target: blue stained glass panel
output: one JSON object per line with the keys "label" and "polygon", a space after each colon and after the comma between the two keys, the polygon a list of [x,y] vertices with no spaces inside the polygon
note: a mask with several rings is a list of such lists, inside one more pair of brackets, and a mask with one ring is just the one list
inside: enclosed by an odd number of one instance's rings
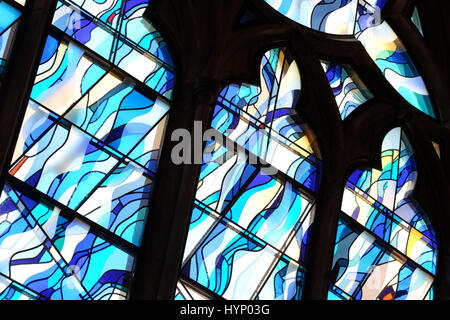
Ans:
{"label": "blue stained glass panel", "polygon": [[171,99],[175,81],[174,73],[163,64],[152,56],[132,46],[124,40],[119,40],[118,43],[117,49],[114,54],[115,57],[114,62],[117,66],[140,81],[144,83],[165,97]]}
{"label": "blue stained glass panel", "polygon": [[[138,165],[131,163],[122,163],[105,149],[101,150],[90,138],[74,126],[69,130],[49,121],[47,131],[31,142],[31,146],[17,159],[10,173],[28,183],[63,204],[85,216],[92,221],[109,230],[135,245],[139,245],[148,211],[148,201],[150,197],[152,178],[147,175],[147,171]],[[37,108],[41,113],[36,115],[36,111],[29,107],[27,114],[32,113],[40,119],[45,119],[46,113]],[[58,141],[68,143],[58,147]],[[34,152],[38,152],[38,156],[29,156]],[[28,123],[34,120],[31,116]],[[77,144],[81,149],[76,149]],[[39,165],[40,160],[44,163]],[[41,147],[45,150],[39,151]],[[27,162],[31,160],[34,164]],[[36,131],[42,128],[38,127]]]}
{"label": "blue stained glass panel", "polygon": [[55,223],[49,223],[41,228],[14,191],[6,185],[1,195],[0,211],[3,218],[0,227],[0,244],[3,250],[3,254],[0,263],[0,273],[41,296],[47,299],[60,299],[64,297],[71,299],[79,299],[88,298],[86,292],[76,277],[72,277],[71,273],[58,251],[52,250],[51,244],[44,231],[51,232],[55,227]]}
{"label": "blue stained glass panel", "polygon": [[[211,291],[227,299],[267,299],[296,300],[301,299],[305,271],[304,266],[310,231],[313,220],[313,207],[314,191],[318,191],[321,162],[313,134],[306,124],[301,121],[295,110],[301,91],[300,73],[295,62],[285,49],[272,49],[263,56],[261,67],[261,87],[236,82],[224,88],[219,96],[212,120],[210,133],[214,140],[207,140],[203,155],[203,161],[183,259],[182,279],[187,277]],[[184,288],[179,288],[176,299],[189,299],[188,294],[182,292]]]}
{"label": "blue stained glass panel", "polygon": [[[9,221],[9,228],[3,228],[3,238],[12,241],[13,237],[17,237],[14,248],[9,246],[14,262],[8,262],[12,266],[16,266],[7,275],[43,297],[50,299],[124,299],[126,296],[133,266],[134,260],[131,256],[91,232],[90,227],[77,219],[68,219],[62,215],[60,209],[31,199],[6,186],[1,197],[5,200],[2,202],[3,214],[10,216]],[[23,233],[16,227],[23,226],[28,232]],[[19,231],[19,238],[15,230]],[[39,247],[35,246],[40,243]]]}
{"label": "blue stained glass panel", "polygon": [[405,258],[395,252],[391,252],[383,248],[383,244],[379,242],[371,235],[366,232],[355,232],[345,220],[341,219],[339,223],[333,262],[332,277],[329,299],[382,300],[420,300],[430,297],[429,293],[434,279],[432,275],[411,263]]}
{"label": "blue stained glass panel", "polygon": [[302,290],[304,282],[304,271],[295,261],[280,259],[264,285],[256,298],[259,300],[300,300],[302,295]]}
{"label": "blue stained glass panel", "polygon": [[132,159],[142,166],[150,175],[156,173],[162,144],[166,126],[168,119],[168,115],[165,115],[152,129],[136,146],[128,155],[129,158]]}
{"label": "blue stained glass panel", "polygon": [[226,217],[258,237],[281,251],[285,249],[287,243],[294,229],[308,211],[310,203],[304,198],[300,194],[289,182],[283,182],[259,172],[241,194],[228,211],[224,213]]}
{"label": "blue stained glass panel", "polygon": [[40,298],[38,294],[31,291],[24,287],[18,283],[0,274],[0,300],[6,300],[10,301],[21,300],[37,300]]}
{"label": "blue stained glass panel", "polygon": [[140,47],[170,66],[174,66],[172,58],[165,41],[151,23],[144,18],[143,15],[145,10],[149,4],[150,0],[127,0],[124,7],[120,30],[121,35],[135,43]]}
{"label": "blue stained glass panel", "polygon": [[0,75],[4,72],[14,38],[17,29],[18,21],[22,14],[22,12],[10,5],[4,1],[0,3],[0,16],[2,17],[0,20]]}
{"label": "blue stained glass panel", "polygon": [[[344,190],[341,211],[366,229],[363,233],[353,231],[347,222],[340,222],[335,253],[334,273],[337,280],[333,285],[344,291],[355,299],[381,299],[385,300],[412,299],[428,299],[433,297],[431,286],[436,272],[437,252],[436,236],[427,215],[412,196],[418,175],[414,151],[402,129],[398,127],[389,131],[382,142],[381,159],[381,170],[376,169],[356,170],[351,174]],[[368,239],[367,243],[378,243],[375,245],[385,251],[382,256],[367,264],[360,264],[360,276],[364,283],[363,287],[354,281],[353,271],[346,267],[354,264],[348,254],[357,259],[364,255],[364,245],[357,243],[361,237]],[[330,298],[343,297],[337,290],[330,288]],[[347,281],[337,272],[349,272]],[[392,249],[386,250],[386,244],[390,245]]]}
{"label": "blue stained glass panel", "polygon": [[225,223],[219,223],[209,235],[197,252],[184,266],[182,273],[214,292],[228,299],[251,299],[256,293],[258,285],[264,278],[265,274],[277,260],[276,251],[257,240],[252,239],[252,237],[241,233],[233,228],[228,228]]}
{"label": "blue stained glass panel", "polygon": [[65,116],[65,118],[90,134],[121,153],[127,155],[150,131],[166,114],[170,107],[163,101],[159,99],[149,99],[137,91],[130,85],[110,73],[101,79],[89,92],[89,94],[79,101]]}
{"label": "blue stained glass panel", "polygon": [[61,42],[50,36],[47,41],[31,94],[31,98],[59,115],[63,114],[85,94],[89,91],[100,78],[106,74],[106,70],[87,57],[83,49],[74,43]]}
{"label": "blue stained glass panel", "polygon": [[101,149],[87,136],[74,126],[67,128],[59,124],[54,126],[18,160],[11,168],[10,174],[72,209],[76,208],[96,186],[118,163],[118,159],[112,154]]}
{"label": "blue stained glass panel", "polygon": [[322,1],[298,0],[265,0],[271,7],[290,19],[300,24],[315,30],[331,34],[346,35],[354,35],[361,43],[369,55],[380,70],[385,78],[404,99],[414,107],[431,117],[436,118],[434,108],[427,88],[421,75],[406,48],[395,32],[383,18],[382,12],[387,0],[344,0]]}
{"label": "blue stained glass panel", "polygon": [[[424,235],[431,242],[436,242],[436,237],[430,222],[425,213],[412,197],[418,175],[415,154],[410,143],[402,129],[398,127],[388,132],[383,141],[381,153],[381,161],[382,167],[381,171],[376,169],[358,170],[354,171],[350,176],[347,185],[342,208],[344,212],[358,220],[359,217],[365,221],[371,220],[365,215],[370,212],[372,206],[379,211],[387,210],[390,216],[398,216],[397,220],[401,220],[408,225]],[[358,198],[352,200],[352,193]],[[364,201],[357,200],[364,197]]]}
{"label": "blue stained glass panel", "polygon": [[148,212],[148,208],[152,185],[152,181],[142,170],[130,163],[126,165],[122,163],[110,173],[106,179],[101,183],[83,204],[79,207],[78,212],[99,225],[113,232],[122,238],[138,246],[140,245]]}
{"label": "blue stained glass panel", "polygon": [[353,33],[355,22],[356,7],[359,0],[337,0],[327,1],[295,0],[264,0],[272,7],[279,12],[297,23],[316,30],[332,34],[349,35]]}
{"label": "blue stained glass panel", "polygon": [[125,0],[108,0],[104,1],[92,0],[69,0],[73,3],[82,8],[104,23],[112,28],[116,29],[118,27],[124,1]]}
{"label": "blue stained glass panel", "polygon": [[367,52],[384,75],[386,79],[399,94],[414,107],[428,115],[434,118],[436,117],[432,103],[426,86],[408,51],[401,40],[386,21],[378,21],[378,23],[373,23],[373,19],[378,19],[373,15],[378,14],[369,6],[358,6],[358,29],[355,35],[365,48]]}
{"label": "blue stained glass panel", "polygon": [[320,176],[320,154],[318,150],[314,135],[307,125],[301,121],[295,110],[300,94],[301,88],[300,73],[296,63],[284,49],[273,49],[264,55],[261,65],[261,87],[245,84],[232,84],[223,89],[217,101],[211,126],[229,139],[237,143],[259,158],[298,181],[308,188],[314,191],[318,191]]}
{"label": "blue stained glass panel", "polygon": [[[0,204],[0,246],[15,256],[7,261],[0,261],[0,299],[62,299],[66,300],[89,299],[99,300],[126,299],[134,270],[134,252],[140,244],[149,209],[149,201],[167,121],[171,95],[175,80],[172,60],[162,37],[143,16],[149,0],[75,0],[71,1],[59,0],[57,5],[51,29],[45,45],[7,180],[24,193],[12,189],[6,184]],[[11,23],[2,18],[0,29],[0,54],[7,51],[7,39],[12,32]],[[18,242],[16,248],[7,247],[14,241]],[[30,192],[27,184],[41,193]],[[61,32],[74,39],[68,42]],[[144,63],[149,69],[141,68]]]}
{"label": "blue stained glass panel", "polygon": [[58,2],[57,8],[53,20],[53,25],[68,35],[95,52],[107,60],[111,59],[115,39],[113,33],[105,26],[91,18],[90,16],[79,10],[76,7],[63,4],[62,2]]}
{"label": "blue stained glass panel", "polygon": [[[269,177],[262,180],[269,180],[268,184],[261,180],[257,175],[248,186],[247,196],[244,192],[224,214],[226,218],[220,219],[220,215],[197,201],[192,215],[192,219],[185,250],[184,263],[185,275],[223,296],[232,299],[245,299],[256,298],[256,291],[244,293],[245,297],[236,293],[239,289],[232,289],[233,293],[224,288],[219,290],[220,285],[216,282],[213,287],[204,284],[220,280],[213,278],[216,271],[211,270],[212,266],[205,266],[206,260],[213,260],[218,258],[207,257],[205,250],[222,250],[219,239],[227,238],[227,235],[237,229],[243,233],[242,237],[248,240],[249,237],[258,243],[263,243],[262,247],[254,250],[258,251],[265,247],[267,252],[273,252],[273,260],[282,252],[286,253],[284,262],[280,261],[276,270],[272,271],[273,265],[263,266],[270,274],[270,279],[258,279],[271,282],[264,288],[263,296],[274,295],[280,299],[298,299],[301,295],[301,287],[303,276],[303,268],[298,264],[304,262],[307,241],[312,220],[309,203],[286,183],[284,191],[276,190],[279,182]],[[251,267],[252,263],[242,265],[247,258],[242,258],[235,267],[227,266],[228,270],[233,269],[239,274],[243,268]],[[222,274],[220,281],[231,281],[232,276],[240,279],[235,285],[240,288],[247,282],[236,276]],[[259,198],[262,203],[254,203]],[[210,270],[202,273],[204,268]],[[244,204],[247,209],[241,208]],[[292,268],[297,268],[295,273]],[[278,189],[283,187],[279,184]],[[275,201],[273,196],[278,197]],[[276,192],[272,196],[271,192]],[[234,216],[233,212],[239,216]]]}
{"label": "blue stained glass panel", "polygon": [[350,114],[352,112],[365,102],[373,98],[372,93],[367,88],[350,66],[346,66],[334,63],[329,63],[321,62],[325,72],[337,104],[342,120],[345,120]]}
{"label": "blue stained glass panel", "polygon": [[58,116],[44,109],[36,103],[30,100],[27,107],[23,122],[21,128],[20,133],[17,140],[16,147],[13,156],[12,162],[14,162],[36,143],[47,131],[51,127],[54,125]]}
{"label": "blue stained glass panel", "polygon": [[252,174],[256,172],[254,165],[248,163],[245,156],[242,152],[235,153],[230,151],[225,147],[217,143],[210,144],[213,149],[211,153],[204,151],[204,161],[201,170],[196,198],[217,212],[222,212],[239,192],[243,186],[248,180]]}
{"label": "blue stained glass panel", "polygon": [[175,79],[172,59],[164,40],[152,25],[143,18],[143,14],[148,4],[148,0],[108,1],[100,3],[93,0],[69,2],[70,1],[59,1],[53,20],[53,25],[74,39],[80,42],[104,58],[167,98],[171,100]]}

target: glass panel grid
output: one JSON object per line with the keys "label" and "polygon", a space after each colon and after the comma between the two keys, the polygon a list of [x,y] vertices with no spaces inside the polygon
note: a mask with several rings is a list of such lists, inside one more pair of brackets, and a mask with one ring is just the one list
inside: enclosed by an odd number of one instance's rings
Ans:
{"label": "glass panel grid", "polygon": [[[99,300],[126,299],[133,274],[137,249],[140,243],[149,208],[149,201],[169,112],[169,102],[174,80],[173,64],[164,42],[159,34],[142,16],[149,1],[108,1],[101,4],[91,0],[58,1],[54,19],[55,28],[50,30],[35,80],[2,197],[6,199],[1,213],[0,231],[4,239],[3,246],[15,237],[22,246],[19,253],[10,248],[11,252],[31,258],[27,260],[5,260],[1,262],[0,279],[0,299],[90,299]],[[121,48],[125,45],[139,57],[145,57],[158,67],[147,76],[137,77],[127,65],[119,65],[128,54]],[[32,234],[34,241],[40,241],[41,254],[35,257],[38,246],[30,252],[32,243],[25,243],[27,234]],[[7,273],[10,265],[16,266],[9,271],[23,269],[21,273]],[[36,274],[38,268],[42,269],[40,274]]]}
{"label": "glass panel grid", "polygon": [[344,65],[328,62],[321,62],[323,68],[325,72],[337,104],[342,121],[344,120],[355,110],[364,103],[374,98],[373,94],[370,91],[364,84],[359,77],[349,65]]}
{"label": "glass panel grid", "polygon": [[437,251],[436,236],[426,214],[412,197],[417,177],[417,171],[414,152],[403,130],[399,127],[389,131],[383,140],[381,154],[381,169],[357,170],[351,174],[344,189],[340,219],[335,248],[331,282],[328,298],[340,300],[354,299],[409,300],[433,299],[432,287],[436,271]]}
{"label": "glass panel grid", "polygon": [[[2,274],[6,277],[14,279],[33,292],[38,294],[40,299],[67,299],[71,300],[103,298],[107,299],[116,298],[122,299],[125,297],[134,259],[123,251],[113,246],[89,231],[89,226],[76,219],[68,219],[59,208],[50,206],[46,203],[33,201],[6,185],[2,193],[1,212],[2,219],[1,230],[2,234],[1,239],[2,246],[5,250],[2,260]],[[114,272],[120,277],[110,277]]]}
{"label": "glass panel grid", "polygon": [[7,1],[2,1],[0,4],[0,14],[1,18],[0,25],[0,79],[5,70],[10,53],[20,21],[22,14],[21,6],[17,5],[13,2]]}
{"label": "glass panel grid", "polygon": [[[205,296],[220,296],[226,299],[239,299],[296,300],[301,299],[305,271],[304,267],[310,228],[313,221],[314,197],[317,190],[321,163],[312,133],[296,114],[294,107],[297,103],[300,91],[300,75],[295,62],[284,49],[272,49],[263,58],[261,69],[261,88],[245,84],[230,84],[219,95],[211,124],[214,133],[222,138],[222,142],[216,138],[206,143],[190,227],[184,255],[181,280],[186,277],[197,284],[200,292],[211,292]],[[296,156],[292,161],[285,156],[269,158],[276,153],[275,147],[284,148]],[[264,160],[275,167],[274,173],[270,173],[264,165]],[[298,166],[297,175],[288,170],[292,162]],[[181,298],[181,288],[176,298]]]}

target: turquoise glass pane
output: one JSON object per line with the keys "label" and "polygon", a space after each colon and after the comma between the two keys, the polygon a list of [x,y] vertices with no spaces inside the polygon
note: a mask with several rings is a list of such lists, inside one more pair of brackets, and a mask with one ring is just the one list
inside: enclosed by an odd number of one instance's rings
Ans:
{"label": "turquoise glass pane", "polygon": [[300,300],[302,295],[302,291],[304,283],[304,271],[295,261],[291,260],[280,259],[264,285],[256,298],[258,300]]}
{"label": "turquoise glass pane", "polygon": [[[223,211],[223,218],[210,207],[223,208],[222,200],[234,194],[232,190],[220,196],[207,207],[197,201],[192,215],[190,228],[185,250],[183,274],[228,299],[270,299],[300,299],[303,282],[303,263],[306,256],[309,233],[312,221],[311,203],[306,199],[287,182],[283,186],[282,182],[261,173],[252,175],[254,169],[246,168],[247,172],[235,177],[246,176],[251,178],[236,181],[233,187],[238,189],[242,183],[245,187],[239,191],[240,196],[231,198],[232,203]],[[210,261],[216,261],[223,258],[225,265],[214,266]],[[201,197],[202,191],[200,186],[196,198]],[[250,251],[245,254],[239,250]],[[206,176],[203,183],[208,183]],[[279,256],[284,256],[279,261]]]}
{"label": "turquoise glass pane", "polygon": [[422,25],[419,14],[417,7],[414,7],[413,16],[412,14],[411,20],[414,24],[422,36],[423,36],[423,32]]}
{"label": "turquoise glass pane", "polygon": [[321,62],[325,72],[337,104],[342,121],[344,120],[355,110],[361,105],[374,97],[350,66],[346,66],[334,63],[327,63]]}
{"label": "turquoise glass pane", "polygon": [[76,104],[64,117],[73,123],[83,130],[90,134],[121,153],[127,155],[154,127],[167,114],[169,107],[165,102],[158,99],[150,99],[134,89],[133,85],[130,85],[120,80],[112,74],[109,74],[103,78],[91,89],[90,94]]}
{"label": "turquoise glass pane", "polygon": [[117,49],[114,54],[115,58],[113,63],[138,80],[144,83],[165,97],[171,99],[175,81],[174,73],[164,64],[159,60],[150,55],[147,54],[138,48],[134,48],[129,42],[120,40],[119,39]]}
{"label": "turquoise glass pane", "polygon": [[121,0],[98,2],[93,0],[85,1],[78,0],[73,2],[63,0],[58,2],[57,8],[53,20],[53,25],[98,54],[165,97],[171,100],[175,79],[172,59],[165,42],[157,30],[143,16],[148,4],[147,0],[135,0],[129,1]]}
{"label": "turquoise glass pane", "polygon": [[106,74],[105,68],[97,64],[85,54],[84,50],[73,42],[69,43],[58,41],[50,35],[47,40],[43,55],[38,69],[31,95],[32,99],[56,113],[62,115],[75,103],[93,87],[100,78]]}
{"label": "turquoise glass pane", "polygon": [[[15,154],[16,160],[10,172],[14,176],[26,182],[56,200],[81,214],[90,220],[134,244],[139,245],[147,215],[153,177],[149,175],[150,171],[133,162],[121,163],[111,148],[99,148],[99,140],[94,140],[74,126],[67,130],[63,125],[64,121],[55,124],[56,118],[30,101],[21,131],[20,139],[25,141],[24,150],[18,145]],[[38,155],[29,157],[35,151]],[[55,173],[56,168],[61,171]],[[76,146],[82,146],[79,150]]]}
{"label": "turquoise glass pane", "polygon": [[113,232],[122,238],[138,246],[140,245],[148,213],[148,209],[152,186],[152,179],[146,175],[144,171],[131,163],[127,164],[122,163],[112,171],[105,180],[98,185],[89,197],[77,210],[81,214],[99,225]]}
{"label": "turquoise glass pane", "polygon": [[73,126],[68,128],[60,124],[56,124],[51,127],[30,149],[26,151],[10,169],[10,174],[72,209],[77,208],[93,189],[98,185],[119,162],[115,156],[100,147],[80,130]]}

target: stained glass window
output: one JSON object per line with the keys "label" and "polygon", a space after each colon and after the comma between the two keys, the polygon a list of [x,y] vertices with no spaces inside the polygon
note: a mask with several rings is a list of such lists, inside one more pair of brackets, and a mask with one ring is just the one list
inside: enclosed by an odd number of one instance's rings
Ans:
{"label": "stained glass window", "polygon": [[[159,33],[141,17],[149,1],[112,1],[102,2],[87,0],[83,1],[59,1],[40,62],[0,202],[0,245],[3,251],[0,266],[0,278],[3,284],[1,294],[6,299],[74,299],[92,300],[127,299],[138,251],[149,212],[149,201],[156,175],[160,150],[168,117],[174,80],[173,62]],[[8,4],[0,2],[0,10]]]}
{"label": "stained glass window", "polygon": [[165,43],[161,36],[152,25],[143,18],[143,14],[148,4],[148,0],[138,1],[120,0],[99,2],[92,0],[67,1],[63,0],[58,2],[54,18],[53,25],[94,52],[112,63],[167,98],[171,99],[174,82],[174,76],[173,63]]}
{"label": "stained glass window", "polygon": [[217,101],[211,125],[227,142],[223,144],[211,140],[205,149],[184,257],[176,299],[189,299],[200,296],[209,298],[213,294],[228,299],[271,299],[292,300],[301,299],[305,270],[304,263],[308,244],[309,232],[314,219],[314,203],[320,180],[321,162],[314,136],[306,124],[301,121],[295,109],[299,99],[301,88],[300,73],[296,63],[285,49],[272,49],[263,56],[261,67],[261,86],[257,87],[243,83],[234,83],[223,89]]}
{"label": "stained glass window", "polygon": [[427,215],[412,196],[418,175],[414,152],[404,131],[400,128],[394,128],[386,136],[383,142],[381,157],[382,169],[357,170],[350,175],[344,191],[333,264],[332,281],[329,299],[378,299],[382,300],[429,299],[433,296],[432,287],[436,270],[437,251],[436,236]]}
{"label": "stained glass window", "polygon": [[282,14],[296,22],[312,29],[331,34],[346,35],[353,35],[363,46],[390,85],[407,101],[417,109],[434,118],[436,117],[428,90],[416,66],[402,41],[386,21],[382,19],[381,13],[388,0],[372,0],[368,1],[360,0],[313,1],[307,0],[264,0],[271,6]]}
{"label": "stained glass window", "polygon": [[422,26],[419,14],[417,7],[414,7],[413,13],[411,19],[411,20],[418,30],[423,37],[423,33]]}

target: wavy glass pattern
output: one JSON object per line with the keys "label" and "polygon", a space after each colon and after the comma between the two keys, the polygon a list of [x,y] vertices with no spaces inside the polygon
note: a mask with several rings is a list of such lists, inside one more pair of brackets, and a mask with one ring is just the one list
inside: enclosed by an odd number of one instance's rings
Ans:
{"label": "wavy glass pattern", "polygon": [[2,221],[0,225],[0,242],[3,254],[0,263],[0,273],[5,277],[23,285],[32,294],[40,299],[119,299],[125,297],[133,266],[134,258],[90,231],[90,227],[77,219],[67,219],[62,213],[61,208],[49,206],[41,202],[36,202],[28,198],[6,185],[1,195],[0,204]]}
{"label": "wavy glass pattern", "polygon": [[373,0],[369,1],[359,0],[336,0],[332,1],[310,0],[264,0],[273,8],[290,19],[300,24],[315,30],[331,34],[354,35],[356,39],[360,41],[364,48],[390,84],[404,99],[414,107],[431,117],[436,118],[428,90],[420,73],[403,43],[387,22],[382,19],[381,12],[388,0]]}
{"label": "wavy glass pattern", "polygon": [[232,84],[223,89],[218,99],[211,125],[217,135],[223,139],[208,140],[203,156],[203,161],[183,261],[180,283],[184,281],[195,287],[195,294],[187,294],[187,288],[179,287],[175,299],[195,299],[199,293],[203,298],[218,295],[226,299],[259,299],[296,300],[301,299],[305,270],[304,266],[310,229],[313,222],[315,193],[319,186],[321,164],[314,137],[306,125],[299,118],[294,108],[298,101],[301,89],[300,74],[295,62],[285,49],[272,49],[262,58],[260,87],[244,84]]}
{"label": "wavy glass pattern", "polygon": [[72,43],[60,42],[49,36],[36,78],[30,101],[14,156],[10,174],[42,192],[60,203],[76,211],[134,244],[139,244],[147,214],[147,207],[153,179],[156,172],[160,146],[169,107],[161,98],[148,98],[138,91],[130,80],[123,79],[95,63],[81,48]]}
{"label": "wavy glass pattern", "polygon": [[334,277],[329,298],[352,299],[424,299],[432,296],[431,288],[436,270],[437,252],[436,237],[430,222],[425,213],[412,196],[417,179],[417,169],[413,149],[401,128],[394,128],[388,133],[383,141],[381,159],[382,169],[357,170],[350,175],[345,188],[342,203],[342,215],[338,231],[333,268]]}
{"label": "wavy glass pattern", "polygon": [[347,35],[353,34],[354,29],[357,1],[351,0],[335,0],[331,1],[315,0],[263,0],[275,9],[282,14],[294,21],[309,28],[323,32],[334,34]]}
{"label": "wavy glass pattern", "polygon": [[[73,1],[59,1],[38,68],[0,201],[0,285],[0,299],[98,300],[127,299],[133,276],[136,257],[149,212],[149,203],[170,107],[169,99],[174,81],[172,63],[164,42],[154,28],[141,17],[149,1],[112,1],[77,0]],[[148,59],[157,66],[145,76],[137,76],[126,62],[126,57]],[[124,45],[134,52],[134,57],[120,49]]]}
{"label": "wavy glass pattern", "polygon": [[418,30],[423,37],[423,32],[422,25],[417,7],[414,7],[413,13],[411,19],[411,20]]}
{"label": "wavy glass pattern", "polygon": [[[187,256],[181,273],[215,293],[221,295],[227,299],[255,299],[259,297],[266,299],[300,299],[303,280],[303,268],[299,262],[303,255],[301,248],[307,241],[307,234],[304,229],[309,229],[311,221],[308,202],[298,196],[297,204],[293,203],[293,207],[290,211],[282,204],[273,214],[274,208],[268,207],[264,208],[264,204],[254,203],[258,197],[260,198],[270,190],[262,190],[247,201],[247,206],[263,207],[251,216],[241,218],[251,220],[240,224],[247,225],[248,231],[230,219],[222,218],[215,212],[203,209],[198,201],[194,210],[191,225],[195,231],[194,237],[203,236],[204,240],[197,244],[191,252],[185,252]],[[283,217],[290,221],[284,224],[280,221]],[[250,195],[242,195],[241,202]],[[285,190],[285,199],[291,195]],[[188,243],[192,243],[192,239],[188,239]],[[267,201],[274,201],[271,197]],[[270,217],[264,218],[269,213]],[[304,213],[299,215],[299,211]]]}
{"label": "wavy glass pattern", "polygon": [[174,300],[207,300],[208,298],[206,297],[201,293],[193,287],[191,286],[187,283],[181,280],[179,280],[177,284],[177,286]]}
{"label": "wavy glass pattern", "polygon": [[342,220],[339,223],[333,264],[332,279],[333,284],[330,288],[328,299],[333,300],[420,300],[430,298],[430,293],[434,279],[432,275],[426,272],[400,255],[385,248],[384,244],[378,242],[373,236],[366,232],[356,232]]}
{"label": "wavy glass pattern", "polygon": [[322,62],[322,66],[325,72],[337,104],[342,120],[348,117],[350,113],[356,109],[361,105],[374,97],[351,67],[347,65],[342,65],[334,63]]}
{"label": "wavy glass pattern", "polygon": [[365,48],[367,52],[381,71],[386,79],[399,94],[414,107],[435,119],[435,115],[428,91],[424,82],[411,57],[400,39],[386,21],[382,21],[378,23],[371,23],[374,19],[374,9],[366,5],[358,8],[358,30],[355,35]]}
{"label": "wavy glass pattern", "polygon": [[149,2],[148,0],[117,0],[109,1],[81,0],[70,1],[60,0],[53,19],[53,25],[74,39],[123,70],[133,77],[142,82],[165,97],[171,100],[175,79],[172,59],[166,44],[159,33],[151,24],[143,18],[143,14]]}
{"label": "wavy glass pattern", "polygon": [[16,32],[22,12],[14,6],[7,3],[7,1],[2,1],[0,4],[0,62],[0,76],[4,71],[6,64]]}

